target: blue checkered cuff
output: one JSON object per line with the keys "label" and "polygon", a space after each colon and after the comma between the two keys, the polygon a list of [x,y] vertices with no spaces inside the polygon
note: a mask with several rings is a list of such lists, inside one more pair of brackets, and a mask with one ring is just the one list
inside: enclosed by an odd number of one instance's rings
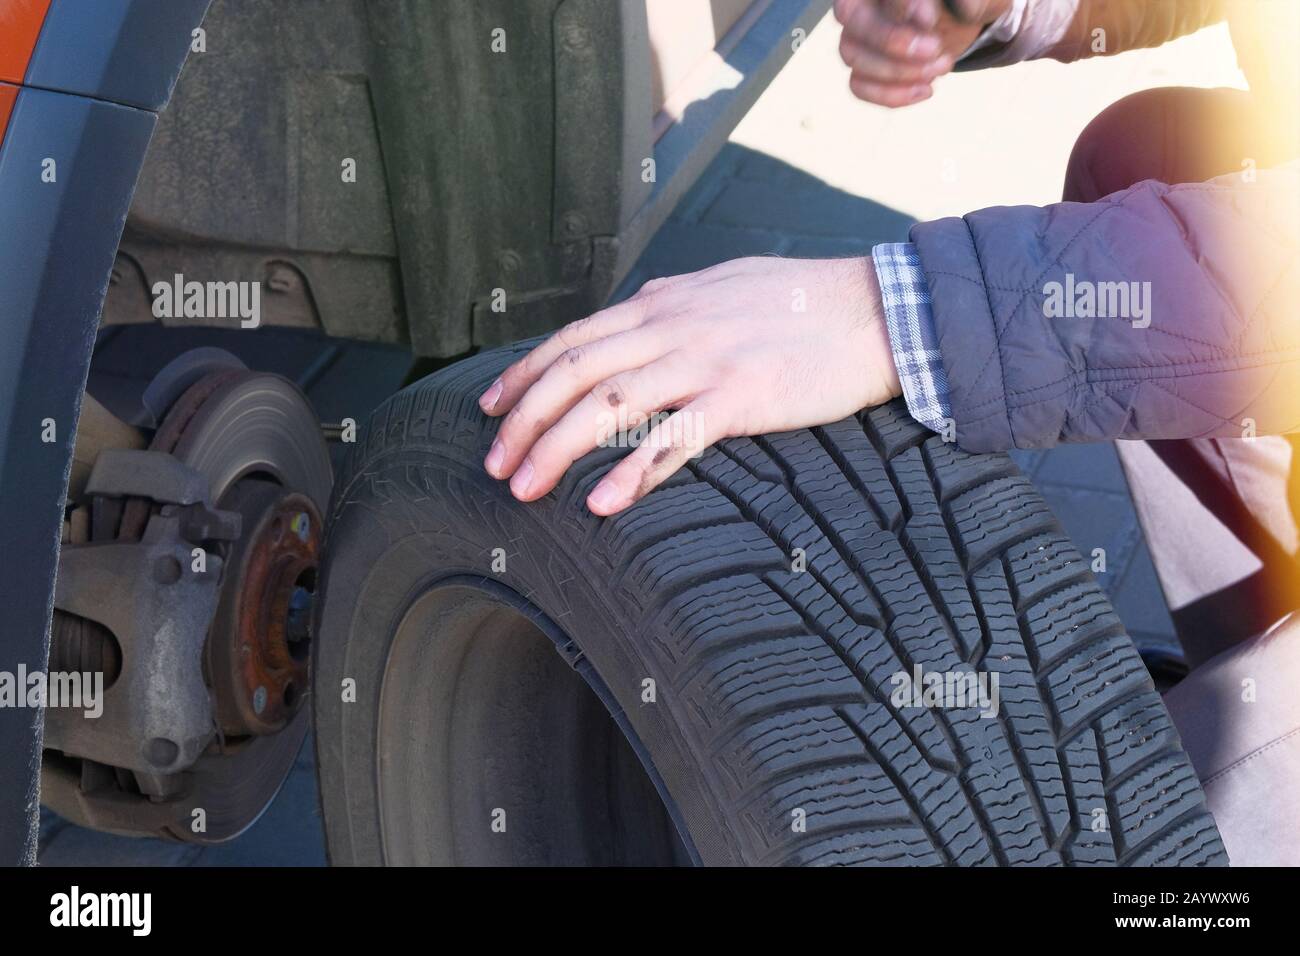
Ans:
{"label": "blue checkered cuff", "polygon": [[930,293],[915,245],[910,243],[891,243],[874,246],[872,254],[881,292],[888,333],[899,378],[909,412],[919,422],[937,432],[943,432],[952,417],[948,383],[937,343]]}

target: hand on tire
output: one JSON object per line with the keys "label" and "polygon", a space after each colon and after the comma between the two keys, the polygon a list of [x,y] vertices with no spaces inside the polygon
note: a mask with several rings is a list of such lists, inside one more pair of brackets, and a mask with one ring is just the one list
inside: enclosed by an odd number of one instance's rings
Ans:
{"label": "hand on tire", "polygon": [[857,98],[894,109],[923,101],[931,96],[933,80],[951,71],[957,59],[969,48],[985,27],[1009,9],[1012,0],[951,0],[946,7],[943,0],[834,0],[834,15],[843,28],[839,48],[840,56],[851,69],[850,89]]}
{"label": "hand on tire", "polygon": [[880,296],[870,258],[801,261],[764,257],[735,260],[689,275],[650,281],[632,298],[565,327],[507,369],[478,400],[485,414],[505,417],[484,464],[491,476],[510,480],[511,492],[521,501],[534,501],[551,491],[574,460],[667,409],[636,448],[599,481],[586,500],[592,513],[612,515],[637,501],[694,456],[724,437],[790,430],[831,422],[901,394],[881,311]]}

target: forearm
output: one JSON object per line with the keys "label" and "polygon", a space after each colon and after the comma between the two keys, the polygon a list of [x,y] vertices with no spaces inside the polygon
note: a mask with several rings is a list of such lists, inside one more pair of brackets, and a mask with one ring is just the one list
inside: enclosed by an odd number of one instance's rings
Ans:
{"label": "forearm", "polygon": [[927,397],[917,398],[913,415],[930,426],[951,417],[958,443],[972,452],[1047,446],[1058,442],[1286,433],[1300,426],[1300,318],[1300,238],[1297,234],[1300,167],[1260,172],[1258,182],[1244,185],[1236,176],[1201,184],[1172,187],[1148,181],[1096,203],[992,209],[914,227],[912,234],[932,322],[933,348],[907,349],[917,338],[894,333],[905,313],[896,302],[891,309],[891,340],[909,408],[925,381],[940,382],[934,372],[916,373],[917,359],[936,352],[943,385],[938,417]]}

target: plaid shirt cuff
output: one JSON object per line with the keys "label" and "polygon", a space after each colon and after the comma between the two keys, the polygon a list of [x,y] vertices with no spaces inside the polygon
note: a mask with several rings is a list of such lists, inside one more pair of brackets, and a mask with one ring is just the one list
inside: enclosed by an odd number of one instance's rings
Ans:
{"label": "plaid shirt cuff", "polygon": [[944,431],[952,416],[948,384],[937,342],[929,290],[914,243],[891,243],[874,246],[872,255],[881,291],[888,333],[898,374],[909,413],[919,422],[937,432]]}

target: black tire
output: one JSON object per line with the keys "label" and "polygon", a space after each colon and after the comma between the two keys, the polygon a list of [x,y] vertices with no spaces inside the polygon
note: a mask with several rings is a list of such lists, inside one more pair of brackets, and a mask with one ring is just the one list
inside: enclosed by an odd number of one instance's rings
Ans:
{"label": "black tire", "polygon": [[[402,391],[377,411],[348,457],[334,488],[315,649],[317,745],[328,850],[334,863],[702,862],[706,864],[1225,864],[1226,856],[1200,787],[1160,698],[1107,599],[1033,487],[1004,455],[967,455],[914,423],[898,403],[817,429],[722,442],[628,512],[606,520],[589,515],[582,499],[621,452],[602,448],[576,463],[555,493],[521,506],[480,465],[497,425],[478,411],[475,397],[531,342],[468,359]],[[1000,681],[1000,712],[895,705],[891,678],[918,665],[928,672],[987,671]],[[506,552],[505,572],[491,570],[496,547]],[[796,547],[806,553],[806,570],[791,569]],[[356,700],[340,699],[349,678]]]}

